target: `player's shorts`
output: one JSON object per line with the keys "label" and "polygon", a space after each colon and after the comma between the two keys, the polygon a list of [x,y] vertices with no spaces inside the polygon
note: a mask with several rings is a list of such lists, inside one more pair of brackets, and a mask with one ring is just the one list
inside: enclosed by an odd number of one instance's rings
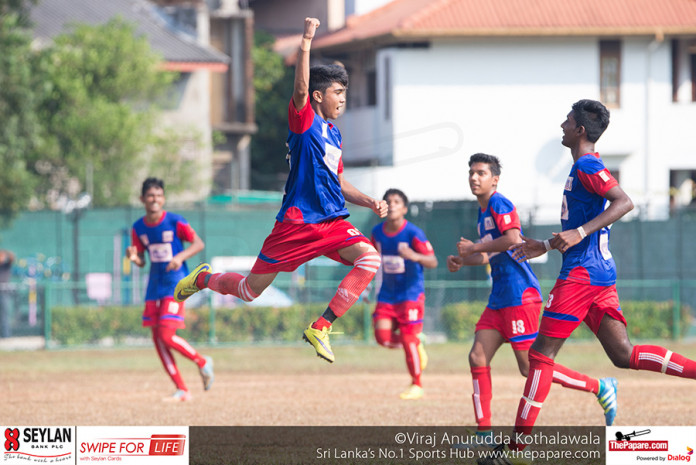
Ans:
{"label": "player's shorts", "polygon": [[179,329],[185,328],[185,311],[184,302],[178,303],[171,297],[167,297],[157,300],[145,300],[145,308],[142,319],[142,327],[149,327],[157,325]]}
{"label": "player's shorts", "polygon": [[621,310],[615,285],[607,286],[597,286],[558,279],[549,295],[541,320],[540,333],[546,336],[561,338],[566,338],[584,321],[591,330],[596,334],[602,319],[606,315],[626,325],[626,321]]}
{"label": "player's shorts", "polygon": [[294,271],[300,265],[322,255],[341,263],[351,266],[353,264],[342,259],[339,254],[339,250],[357,243],[362,242],[372,245],[369,239],[349,222],[341,218],[314,224],[304,224],[276,222],[271,234],[266,238],[251,272],[257,274]]}
{"label": "player's shorts", "polygon": [[424,316],[424,309],[425,295],[421,294],[416,301],[405,301],[397,303],[387,303],[378,301],[375,309],[373,313],[373,320],[386,319],[395,320],[400,326],[409,325],[422,325]]}
{"label": "player's shorts", "polygon": [[541,302],[531,302],[521,305],[502,308],[496,310],[486,307],[475,327],[475,331],[486,329],[493,329],[498,331],[503,337],[505,342],[509,342],[514,350],[524,351],[530,348],[537,336],[539,324],[539,316],[541,308]]}

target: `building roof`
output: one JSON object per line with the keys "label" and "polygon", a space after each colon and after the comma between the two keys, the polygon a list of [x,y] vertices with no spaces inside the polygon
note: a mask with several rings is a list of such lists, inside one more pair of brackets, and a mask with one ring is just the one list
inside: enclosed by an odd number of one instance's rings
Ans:
{"label": "building roof", "polygon": [[439,37],[505,36],[565,36],[654,35],[660,37],[667,34],[696,34],[696,0],[454,0],[436,0],[429,2],[418,0],[395,0],[365,15],[348,18],[346,27],[336,32],[315,38],[313,48],[326,48],[364,41],[390,41],[424,39]]}
{"label": "building roof", "polygon": [[199,44],[192,35],[175,29],[167,23],[165,17],[159,13],[155,6],[144,0],[40,0],[36,6],[32,7],[30,16],[34,26],[34,37],[40,41],[50,41],[59,34],[69,32],[78,24],[100,25],[118,17],[130,23],[135,24],[136,32],[145,36],[153,49],[161,54],[170,67],[174,66],[178,71],[190,71],[203,68],[215,71],[225,71],[229,62],[228,56],[210,47]]}

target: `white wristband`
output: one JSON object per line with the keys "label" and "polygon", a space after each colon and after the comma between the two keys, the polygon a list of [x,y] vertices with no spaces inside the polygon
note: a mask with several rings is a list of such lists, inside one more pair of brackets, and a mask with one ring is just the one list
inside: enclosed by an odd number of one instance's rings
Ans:
{"label": "white wristband", "polygon": [[552,250],[550,243],[548,239],[547,239],[543,241],[543,243],[547,252],[551,250]]}
{"label": "white wristband", "polygon": [[579,233],[582,239],[584,239],[587,235],[583,227],[581,226],[577,228],[577,230]]}

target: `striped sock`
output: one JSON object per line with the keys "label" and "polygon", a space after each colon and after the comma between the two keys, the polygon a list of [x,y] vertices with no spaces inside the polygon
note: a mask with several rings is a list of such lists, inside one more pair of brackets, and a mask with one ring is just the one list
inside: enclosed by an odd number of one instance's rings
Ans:
{"label": "striped sock", "polygon": [[634,345],[630,360],[630,368],[637,370],[645,370],[664,373],[665,374],[685,378],[696,379],[696,362],[681,355],[673,352],[661,346],[645,345]]}

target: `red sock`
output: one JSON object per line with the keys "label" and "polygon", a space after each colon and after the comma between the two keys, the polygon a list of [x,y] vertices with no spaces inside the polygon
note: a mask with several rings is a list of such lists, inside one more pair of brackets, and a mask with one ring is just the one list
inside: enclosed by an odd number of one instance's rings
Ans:
{"label": "red sock", "polygon": [[331,326],[331,323],[322,316],[321,315],[311,326],[312,328],[322,330],[322,329],[327,328]]}
{"label": "red sock", "polygon": [[401,339],[400,335],[396,333],[391,329],[375,329],[375,338],[377,343],[385,347],[392,348],[397,348],[402,347]]}
{"label": "red sock", "polygon": [[471,371],[473,384],[473,393],[472,397],[475,416],[479,431],[487,431],[491,429],[491,419],[492,415],[491,410],[492,391],[491,372],[490,366],[482,367],[471,367]]}
{"label": "red sock", "polygon": [[411,325],[408,327],[405,326],[401,328],[401,341],[405,354],[406,364],[412,379],[412,384],[422,386],[421,381],[421,362],[420,355],[418,351],[418,347],[420,341],[415,332],[415,328],[409,327],[416,325]]}
{"label": "red sock", "polygon": [[260,295],[255,293],[250,287],[245,276],[237,273],[230,272],[228,273],[220,273],[212,274],[208,281],[208,288],[218,293],[225,295],[233,295],[246,302],[250,302]]}
{"label": "red sock", "polygon": [[[515,423],[514,431],[526,434],[531,434],[531,432],[542,405],[546,398],[550,390],[553,381],[554,363],[553,359],[549,358],[538,352],[530,349],[529,352],[529,360],[530,364],[528,377],[525,385],[523,397],[520,401]],[[511,449],[521,450],[525,446],[518,444],[510,444]]]}
{"label": "red sock", "polygon": [[152,328],[153,341],[158,355],[167,373],[174,383],[177,389],[188,391],[187,387],[182,378],[171,352],[165,343],[157,335],[158,332],[156,327]]}
{"label": "red sock", "polygon": [[379,255],[376,251],[371,251],[363,254],[354,261],[354,266],[339,285],[337,292],[330,302],[328,306],[334,313],[337,317],[341,317],[357,300],[375,275],[381,263],[381,259]]}
{"label": "red sock", "polygon": [[202,272],[197,276],[195,284],[200,290],[207,288],[208,286],[206,285],[205,278],[212,274],[209,272]]}
{"label": "red sock", "polygon": [[599,392],[599,380],[572,370],[557,363],[554,365],[553,382],[561,385],[567,388],[588,392],[596,394]]}
{"label": "red sock", "polygon": [[173,349],[180,353],[187,358],[191,360],[201,367],[205,364],[205,359],[184,339],[176,334],[176,328],[163,327],[159,326],[158,329],[158,338],[166,345],[168,349]]}
{"label": "red sock", "polygon": [[696,362],[681,355],[670,351],[664,347],[649,345],[634,345],[630,360],[630,368],[637,370],[645,370],[664,373],[669,375],[692,379],[696,379]]}

